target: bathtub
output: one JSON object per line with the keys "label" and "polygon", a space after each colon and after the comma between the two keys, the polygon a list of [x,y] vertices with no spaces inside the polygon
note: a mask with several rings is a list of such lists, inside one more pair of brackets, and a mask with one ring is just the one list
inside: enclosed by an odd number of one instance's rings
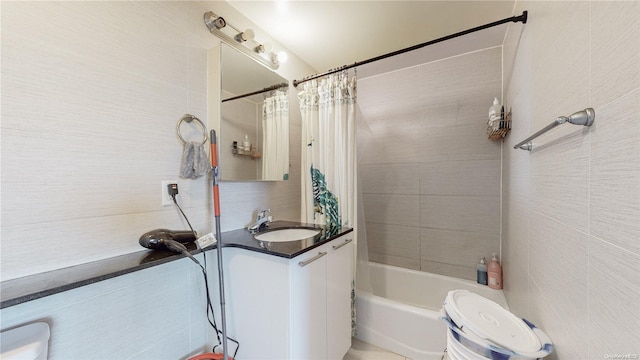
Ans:
{"label": "bathtub", "polygon": [[358,290],[356,298],[357,330],[357,339],[412,359],[440,360],[443,356],[446,345],[446,325],[439,317],[438,313],[448,292],[455,289],[466,289],[490,299],[508,309],[507,302],[501,290],[494,290],[473,281],[369,262],[372,293]]}

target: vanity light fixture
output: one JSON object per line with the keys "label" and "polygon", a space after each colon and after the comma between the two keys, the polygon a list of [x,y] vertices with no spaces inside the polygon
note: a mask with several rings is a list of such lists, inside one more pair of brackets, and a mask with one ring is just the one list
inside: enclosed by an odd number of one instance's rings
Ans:
{"label": "vanity light fixture", "polygon": [[253,40],[255,38],[255,34],[252,29],[248,29],[243,32],[237,34],[234,38],[237,42],[241,43],[249,40]]}
{"label": "vanity light fixture", "polygon": [[288,55],[286,52],[282,51],[281,51],[277,53],[277,61],[280,63],[285,63],[288,59]]}
{"label": "vanity light fixture", "polygon": [[206,26],[210,29],[213,27],[219,30],[225,27],[226,26],[226,22],[223,18],[216,15],[212,12],[206,12],[205,15],[204,19]]}
{"label": "vanity light fixture", "polygon": [[[279,62],[278,58],[267,50],[265,44],[259,45],[253,49],[242,44],[254,38],[255,34],[251,29],[247,29],[243,33],[230,24],[226,23],[224,19],[211,11],[209,11],[204,13],[203,19],[205,24],[211,33],[215,35],[230,46],[236,49],[273,70],[277,70],[279,66]],[[233,37],[222,31],[222,29],[227,25],[238,32]],[[261,53],[257,49],[261,48],[265,52]],[[220,24],[224,24],[220,28]],[[270,56],[262,56],[268,54]]]}
{"label": "vanity light fixture", "polygon": [[270,52],[272,48],[271,44],[267,42],[260,44],[254,48],[254,51],[259,54],[266,53]]}

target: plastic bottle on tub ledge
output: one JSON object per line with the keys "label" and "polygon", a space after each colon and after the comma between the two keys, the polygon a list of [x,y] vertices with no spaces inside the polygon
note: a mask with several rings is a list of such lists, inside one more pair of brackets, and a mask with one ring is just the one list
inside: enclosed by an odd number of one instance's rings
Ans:
{"label": "plastic bottle on tub ledge", "polygon": [[496,254],[493,254],[490,262],[487,267],[488,279],[488,286],[493,289],[502,289],[503,285],[502,278],[502,268],[499,262]]}
{"label": "plastic bottle on tub ledge", "polygon": [[487,274],[487,267],[486,262],[484,257],[481,257],[480,262],[477,266],[477,283],[484,285],[487,285],[488,281]]}

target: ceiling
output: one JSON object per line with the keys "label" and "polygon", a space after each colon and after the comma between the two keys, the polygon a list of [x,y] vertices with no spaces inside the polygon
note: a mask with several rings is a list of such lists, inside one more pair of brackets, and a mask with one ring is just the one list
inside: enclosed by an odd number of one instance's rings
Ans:
{"label": "ceiling", "polygon": [[[228,0],[228,3],[300,58],[320,72],[344,65],[351,64],[478,26],[511,16],[515,0],[493,1],[354,1],[304,1],[300,0],[258,1]],[[446,47],[429,47],[429,53],[422,56],[421,62],[502,44],[507,26],[503,25],[490,30],[486,30],[449,41]],[[403,66],[413,65],[408,63]]]}

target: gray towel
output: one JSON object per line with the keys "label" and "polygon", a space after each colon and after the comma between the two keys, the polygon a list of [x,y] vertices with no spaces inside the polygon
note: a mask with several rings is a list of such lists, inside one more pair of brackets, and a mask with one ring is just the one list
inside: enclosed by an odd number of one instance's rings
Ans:
{"label": "gray towel", "polygon": [[204,144],[193,142],[188,142],[184,147],[182,158],[182,162],[179,176],[183,178],[189,178],[194,179],[206,174],[210,169],[209,160],[205,151]]}

